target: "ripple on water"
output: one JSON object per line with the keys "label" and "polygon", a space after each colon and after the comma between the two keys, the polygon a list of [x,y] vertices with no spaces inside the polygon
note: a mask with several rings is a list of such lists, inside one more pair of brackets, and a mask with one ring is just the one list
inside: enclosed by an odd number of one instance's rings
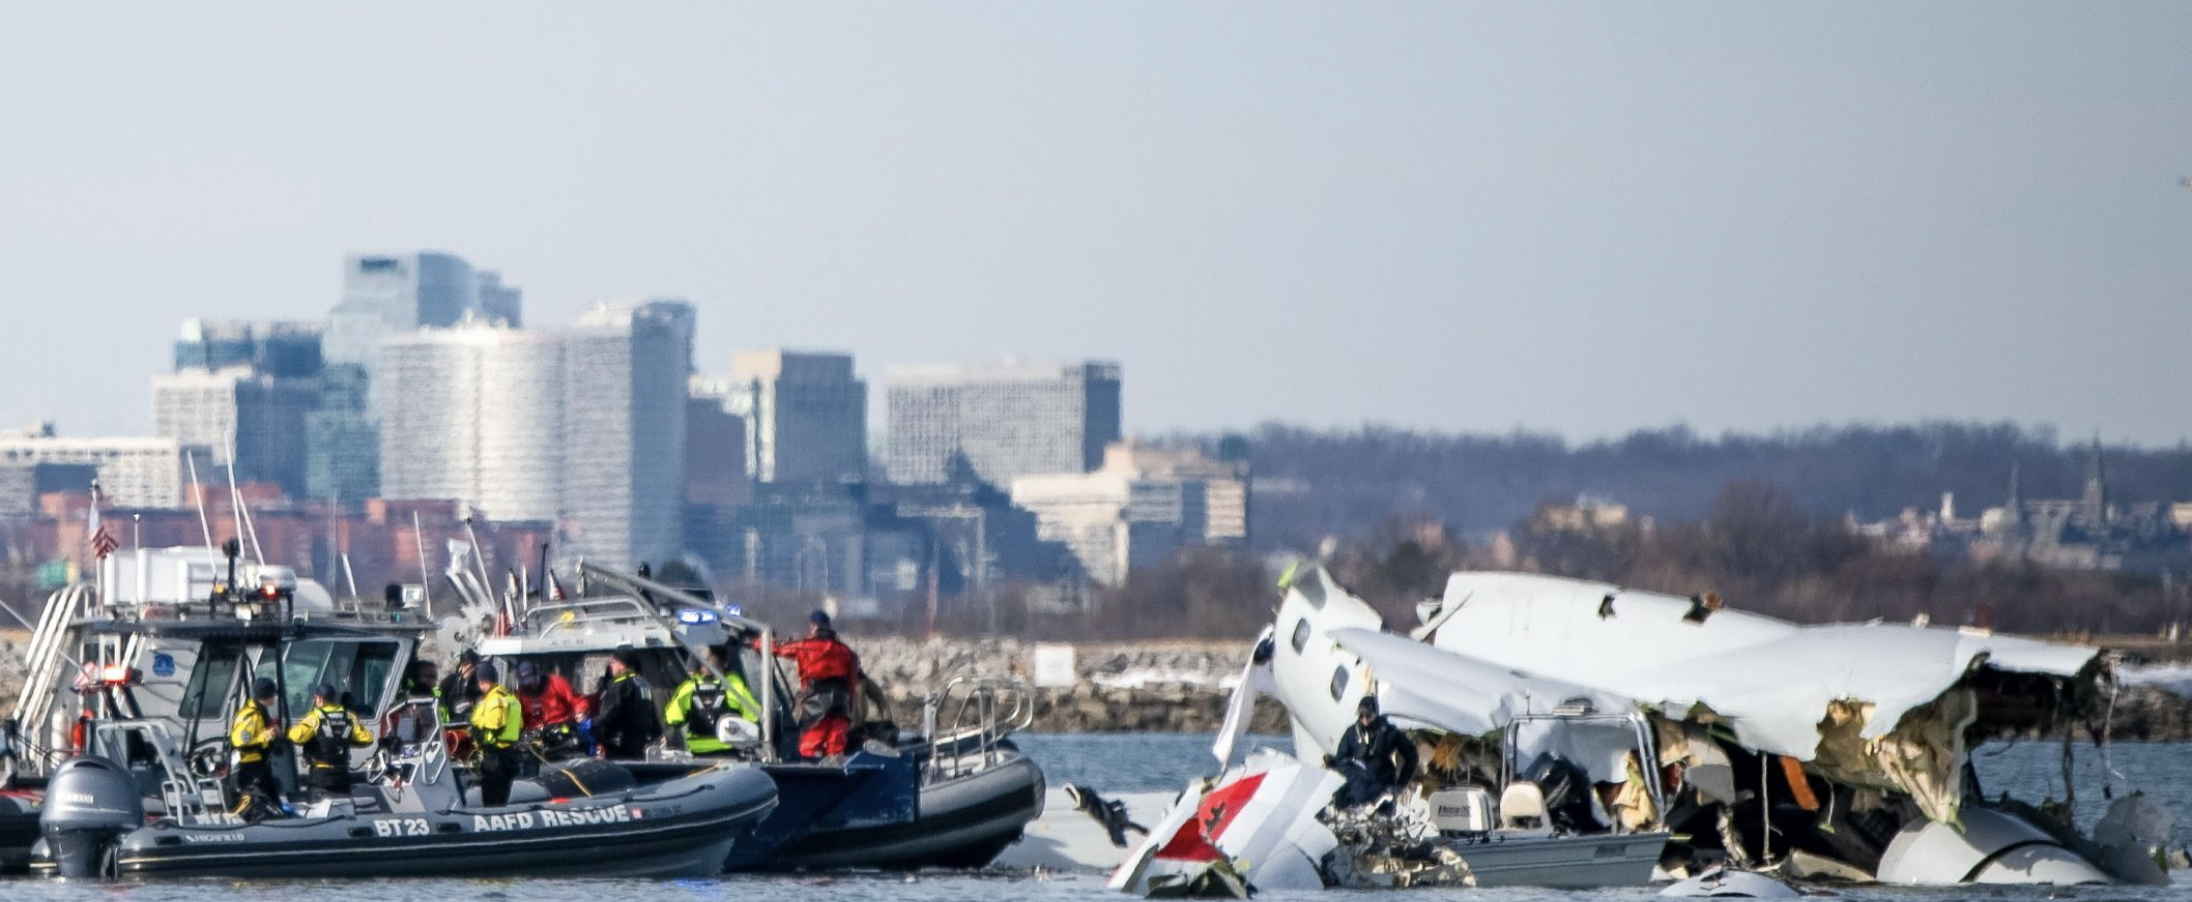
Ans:
{"label": "ripple on water", "polygon": [[[211,880],[116,886],[25,880],[0,882],[0,902],[388,902],[520,899],[526,902],[964,902],[1118,899],[1104,890],[1101,876],[924,872],[815,875],[736,875],[704,880],[648,881],[561,879],[524,880],[278,881]],[[1026,735],[1018,737],[1022,748],[1043,765],[1052,785],[1077,781],[1109,792],[1176,790],[1211,768],[1208,736],[1168,734]],[[2085,902],[2192,902],[2192,882],[2169,887],[2094,888],[1992,887],[1904,888],[1871,886],[1840,889],[1840,898],[1854,902],[1924,902],[2081,900]],[[2192,744],[2117,744],[2109,754],[2117,792],[2142,789],[2181,813],[2175,833],[2179,846],[2192,840]],[[1982,747],[1975,758],[1982,785],[1990,795],[2005,790],[2027,800],[2062,796],[2059,744],[2033,742]],[[1534,902],[1656,899],[1657,888],[1587,891],[1528,889],[1440,890],[1406,893],[1397,899],[1467,898],[1471,902]],[[2096,749],[2079,747],[2075,777],[2080,824],[2088,828],[2108,804],[2099,791],[2104,771]],[[1336,893],[1266,893],[1258,900],[1364,898],[1373,891]],[[1289,747],[1284,737],[1259,737],[1261,744]]]}

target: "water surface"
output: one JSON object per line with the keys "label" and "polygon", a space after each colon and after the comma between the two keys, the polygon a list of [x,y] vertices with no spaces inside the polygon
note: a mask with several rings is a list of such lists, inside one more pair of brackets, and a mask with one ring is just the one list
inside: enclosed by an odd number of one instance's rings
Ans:
{"label": "water surface", "polygon": [[[509,902],[672,902],[726,900],[748,902],[1002,902],[1017,900],[1112,900],[1100,876],[925,872],[917,874],[738,876],[686,881],[544,880],[252,881],[211,880],[135,885],[83,885],[33,880],[0,881],[0,902],[394,902],[398,900],[505,900]],[[1075,781],[1109,792],[1176,790],[1213,767],[1207,735],[1149,734],[1023,734],[1016,741],[1043,766],[1052,785]],[[2121,744],[2110,749],[2111,781],[2118,795],[2138,787],[2183,814],[2174,829],[2177,845],[2192,843],[2192,744]],[[1840,898],[1856,902],[1948,902],[1973,899],[2018,902],[2063,899],[2192,902],[2192,882],[2157,888],[1960,887],[1919,889],[1867,886],[1837,890]],[[1974,756],[1983,786],[1990,795],[2006,790],[2028,801],[2061,796],[2060,745],[2049,743],[1983,746]],[[1472,902],[1529,902],[1657,899],[1657,887],[1616,890],[1454,889],[1405,891],[1399,896],[1370,891],[1260,894],[1259,900],[1341,899],[1466,899]],[[2081,744],[2075,762],[2079,825],[2089,828],[2107,804],[2100,791],[2104,769],[2096,749]],[[1283,737],[1257,737],[1259,743],[1285,749],[1291,744]]]}

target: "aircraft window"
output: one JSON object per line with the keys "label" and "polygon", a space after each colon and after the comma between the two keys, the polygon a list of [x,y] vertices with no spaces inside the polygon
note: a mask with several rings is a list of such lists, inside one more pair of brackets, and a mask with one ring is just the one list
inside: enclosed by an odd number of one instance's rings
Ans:
{"label": "aircraft window", "polygon": [[1310,605],[1313,609],[1320,610],[1324,608],[1326,601],[1324,589],[1325,585],[1322,579],[1314,579],[1295,584],[1295,588]]}
{"label": "aircraft window", "polygon": [[1292,632],[1290,642],[1293,649],[1298,653],[1304,651],[1310,632],[1310,628],[1305,619],[1298,620]]}
{"label": "aircraft window", "polygon": [[1334,701],[1339,701],[1343,696],[1348,685],[1350,677],[1346,665],[1336,667],[1329,687],[1331,696]]}

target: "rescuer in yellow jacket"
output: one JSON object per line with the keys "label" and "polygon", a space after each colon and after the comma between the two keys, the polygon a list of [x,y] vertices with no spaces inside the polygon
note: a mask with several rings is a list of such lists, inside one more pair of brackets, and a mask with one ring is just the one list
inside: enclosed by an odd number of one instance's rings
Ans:
{"label": "rescuer in yellow jacket", "polygon": [[317,798],[348,798],[351,786],[349,748],[371,746],[372,736],[350,711],[337,702],[336,690],[331,684],[322,683],[314,688],[314,709],[289,730],[288,739],[301,749],[310,766],[307,781]]}
{"label": "rescuer in yellow jacket", "polygon": [[511,785],[517,775],[520,759],[517,747],[524,726],[521,703],[508,689],[499,684],[499,672],[492,662],[481,662],[475,670],[475,678],[482,695],[470,712],[471,736],[481,755],[478,776],[481,792],[481,804],[489,808],[507,805]]}
{"label": "rescuer in yellow jacket", "polygon": [[232,719],[228,739],[236,760],[229,773],[236,803],[230,813],[249,821],[260,819],[279,809],[281,801],[279,787],[266,757],[270,748],[279,735],[269,711],[276,699],[276,686],[271,679],[261,677],[253,681],[250,694],[237,709]]}
{"label": "rescuer in yellow jacket", "polygon": [[759,702],[754,699],[740,673],[725,667],[723,652],[712,647],[707,650],[708,662],[725,677],[718,679],[704,666],[696,666],[691,675],[676,688],[665,714],[671,736],[681,739],[686,749],[696,755],[721,754],[731,748],[718,738],[717,724],[725,717],[733,717],[758,724],[761,710]]}

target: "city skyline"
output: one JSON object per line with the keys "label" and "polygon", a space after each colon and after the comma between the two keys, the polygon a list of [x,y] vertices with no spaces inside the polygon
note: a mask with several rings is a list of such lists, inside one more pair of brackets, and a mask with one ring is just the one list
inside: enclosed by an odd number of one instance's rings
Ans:
{"label": "city skyline", "polygon": [[[1694,430],[1701,436],[1766,436],[1821,427],[1936,423],[2007,423],[2057,434],[2064,447],[2077,447],[2096,439],[2115,446],[2164,448],[2192,444],[2192,424],[2183,437],[2146,439],[2136,434],[2117,436],[2097,427],[2084,430],[2051,421],[1979,416],[1914,416],[1904,419],[1791,420],[1758,426],[1730,425],[1713,430],[1689,419],[1637,423],[1603,432],[1567,432],[1520,422],[1504,428],[1457,426],[1372,419],[1316,423],[1278,415],[1222,424],[1185,424],[1147,431],[1125,426],[1121,437],[1131,440],[1195,434],[1215,436],[1272,424],[1313,429],[1389,428],[1447,435],[1526,433],[1553,436],[1575,445],[1616,440],[1672,427]],[[867,405],[865,440],[871,462],[881,463],[889,456],[890,427],[883,381],[888,372],[914,373],[967,366],[1051,366],[1061,361],[1004,352],[952,360],[910,359],[874,367],[873,403]],[[171,384],[175,373],[163,365],[162,351],[183,351],[172,327],[149,358],[155,368],[148,371],[155,402],[144,417],[134,425],[105,431],[70,428],[85,422],[116,422],[113,417],[74,421],[64,413],[34,413],[27,419],[0,424],[0,431],[51,427],[62,438],[144,437],[161,434],[157,398],[163,382]],[[700,380],[693,391],[716,391],[739,359],[751,355],[845,357],[855,369],[856,383],[865,383],[871,371],[856,351],[820,345],[736,345],[718,356],[703,356],[696,340],[690,377]],[[201,324],[285,328],[301,323],[324,328],[329,313],[313,316],[309,310],[282,316],[246,316],[220,312],[186,315],[179,319],[186,334]],[[502,320],[479,320],[476,325],[518,330],[529,335],[551,335],[584,318],[589,310],[629,299],[629,294],[591,300],[561,319],[561,324],[512,324]],[[225,365],[188,362],[189,366],[217,374]],[[696,323],[706,318],[697,305],[681,298],[680,302],[696,308]],[[482,268],[478,274],[491,281],[502,275]],[[402,252],[451,255],[447,249]],[[433,333],[464,325],[421,327]],[[1117,357],[1096,356],[1110,365],[1117,366]],[[341,256],[352,262],[362,255],[352,252]],[[307,491],[303,496],[319,496],[325,492]],[[187,363],[177,358],[177,372]]]}
{"label": "city skyline", "polygon": [[1128,434],[1237,428],[1273,420],[1323,427],[1377,423],[1460,432],[1552,431],[1580,441],[1683,421],[1709,434],[1824,423],[2009,420],[2148,445],[2174,445],[2192,433],[2167,386],[2192,316],[2192,97],[2192,8],[1944,4],[1851,9],[1409,6],[1368,13],[1307,7],[1165,7],[1156,17],[997,5],[948,20],[884,6],[828,11],[667,8],[650,17],[543,7],[519,30],[491,10],[143,9],[121,22],[60,5],[0,12],[0,106],[30,139],[1,146],[0,296],[31,341],[0,361],[0,406],[0,424],[55,419],[70,436],[148,433],[141,383],[182,317],[279,319],[321,316],[338,297],[344,254],[438,247],[496,267],[541,322],[562,322],[598,298],[639,295],[692,299],[704,372],[746,346],[839,348],[873,374],[909,362],[1000,358],[1117,360],[1136,374]]}

